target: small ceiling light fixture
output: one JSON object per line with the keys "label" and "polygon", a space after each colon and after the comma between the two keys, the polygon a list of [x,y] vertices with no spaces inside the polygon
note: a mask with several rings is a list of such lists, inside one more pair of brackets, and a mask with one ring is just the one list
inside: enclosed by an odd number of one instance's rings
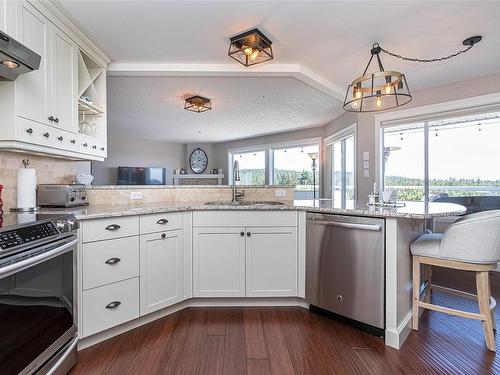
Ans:
{"label": "small ceiling light fixture", "polygon": [[247,31],[230,38],[230,43],[228,55],[246,67],[268,61],[273,59],[273,53],[271,45],[272,43],[270,39],[264,35],[261,31],[256,28]]}
{"label": "small ceiling light fixture", "polygon": [[1,61],[1,64],[8,68],[13,69],[19,67],[19,64],[14,61],[6,59]]}
{"label": "small ceiling light fixture", "polygon": [[194,112],[199,113],[207,111],[212,109],[211,103],[211,99],[207,98],[197,95],[193,96],[185,99],[185,102],[184,109]]}
{"label": "small ceiling light fixture", "polygon": [[[346,111],[355,112],[374,112],[397,108],[410,102],[412,98],[406,79],[405,75],[396,71],[386,71],[383,66],[379,54],[383,52],[393,57],[408,61],[424,63],[438,62],[450,59],[468,51],[477,43],[482,40],[482,36],[474,36],[464,40],[462,44],[467,47],[453,54],[444,57],[429,59],[412,58],[406,57],[393,53],[383,48],[377,43],[373,44],[371,51],[371,56],[361,77],[357,78],[348,86],[343,107]],[[368,69],[374,57],[376,55],[379,71],[367,74]]]}

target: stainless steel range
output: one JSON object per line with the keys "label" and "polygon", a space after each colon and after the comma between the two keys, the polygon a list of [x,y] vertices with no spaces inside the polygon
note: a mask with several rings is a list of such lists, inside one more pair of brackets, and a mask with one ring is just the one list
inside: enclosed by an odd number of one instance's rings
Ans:
{"label": "stainless steel range", "polygon": [[66,374],[76,361],[77,330],[76,313],[76,254],[78,222],[70,215],[15,214],[0,215],[0,374]]}

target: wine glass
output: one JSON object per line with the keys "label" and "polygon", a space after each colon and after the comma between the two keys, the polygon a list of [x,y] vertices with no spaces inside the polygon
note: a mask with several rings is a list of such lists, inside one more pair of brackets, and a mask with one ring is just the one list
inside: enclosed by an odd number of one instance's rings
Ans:
{"label": "wine glass", "polygon": [[79,123],[78,127],[79,131],[79,133],[87,135],[88,133],[89,127],[89,123],[85,118],[85,112],[82,112],[82,119]]}

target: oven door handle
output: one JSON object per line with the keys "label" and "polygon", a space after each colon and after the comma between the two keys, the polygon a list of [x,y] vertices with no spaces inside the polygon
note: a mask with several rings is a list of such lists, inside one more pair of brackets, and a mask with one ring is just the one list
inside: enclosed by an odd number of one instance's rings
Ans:
{"label": "oven door handle", "polygon": [[69,251],[79,242],[76,238],[54,249],[12,264],[7,265],[3,267],[0,267],[0,279],[8,276],[46,261],[63,254]]}
{"label": "oven door handle", "polygon": [[76,336],[69,345],[65,350],[65,351],[49,371],[47,371],[46,375],[52,375],[56,374],[59,367],[61,366],[78,344],[78,339]]}

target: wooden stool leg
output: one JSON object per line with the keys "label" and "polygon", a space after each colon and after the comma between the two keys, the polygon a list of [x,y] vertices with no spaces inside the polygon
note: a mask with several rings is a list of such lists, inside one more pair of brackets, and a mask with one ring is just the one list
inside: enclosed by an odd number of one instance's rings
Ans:
{"label": "wooden stool leg", "polygon": [[413,330],[418,330],[419,311],[420,293],[420,260],[418,256],[413,256],[413,318],[412,316],[413,321],[412,326]]}
{"label": "wooden stool leg", "polygon": [[423,299],[425,303],[430,303],[431,297],[431,280],[432,270],[431,265],[423,265],[424,273],[424,279],[427,283],[427,288],[425,292],[425,295]]}
{"label": "wooden stool leg", "polygon": [[480,312],[484,317],[483,325],[483,329],[486,343],[488,349],[495,352],[495,341],[493,329],[492,313],[489,307],[490,303],[490,294],[489,273],[486,271],[476,272],[476,280],[478,297]]}
{"label": "wooden stool leg", "polygon": [[496,322],[495,309],[497,308],[493,308],[491,311],[493,327],[494,332],[495,331],[497,330]]}

